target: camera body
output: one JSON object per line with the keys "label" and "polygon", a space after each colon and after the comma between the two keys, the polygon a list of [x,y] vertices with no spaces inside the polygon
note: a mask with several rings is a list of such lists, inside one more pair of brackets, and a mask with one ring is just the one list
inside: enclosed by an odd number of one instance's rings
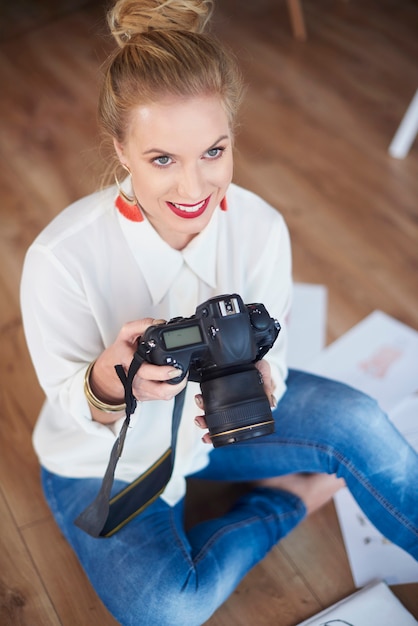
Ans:
{"label": "camera body", "polygon": [[200,383],[205,409],[205,415],[212,441],[215,447],[274,432],[274,422],[272,418],[270,404],[265,394],[261,377],[255,365],[272,347],[280,331],[280,324],[269,315],[263,304],[244,304],[238,293],[211,298],[197,307],[195,315],[188,318],[174,318],[164,324],[150,326],[139,340],[137,351],[144,360],[159,365],[170,365],[179,369],[179,376],[168,381],[173,384],[179,383],[189,372],[189,380]]}

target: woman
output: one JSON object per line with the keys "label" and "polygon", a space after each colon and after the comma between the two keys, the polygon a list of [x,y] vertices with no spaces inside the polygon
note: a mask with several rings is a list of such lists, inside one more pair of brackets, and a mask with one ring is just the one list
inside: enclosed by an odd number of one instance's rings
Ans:
{"label": "woman", "polygon": [[[103,129],[113,143],[118,163],[117,184],[83,199],[66,209],[39,235],[27,253],[22,280],[22,310],[27,341],[46,400],[34,432],[34,444],[40,459],[45,496],[60,528],[72,546],[105,605],[122,625],[198,625],[207,620],[255,564],[309,513],[328,500],[341,485],[345,483],[371,520],[389,538],[418,559],[416,488],[418,476],[418,458],[371,399],[344,385],[286,369],[286,318],[291,303],[291,262],[288,232],[281,215],[255,195],[232,184],[234,123],[241,96],[241,80],[234,62],[204,28],[210,13],[210,0],[119,0],[109,14],[109,25],[119,47],[109,61],[98,108]],[[132,394],[138,401],[116,470],[113,494],[124,488],[151,467],[170,446],[173,399],[186,389],[172,476],[162,494],[108,538],[94,538],[73,523],[96,496],[125,416],[125,392],[114,365],[128,371],[138,340],[149,325],[165,319],[194,314],[197,305],[214,296],[238,292],[246,303],[261,302],[283,326],[277,342],[258,364],[276,423],[276,433],[213,449],[206,427],[202,398],[196,383],[169,384],[179,373],[174,366],[143,363],[132,381]],[[184,531],[183,512],[186,476],[253,482],[253,488],[225,515]],[[121,168],[129,175],[120,182]]]}

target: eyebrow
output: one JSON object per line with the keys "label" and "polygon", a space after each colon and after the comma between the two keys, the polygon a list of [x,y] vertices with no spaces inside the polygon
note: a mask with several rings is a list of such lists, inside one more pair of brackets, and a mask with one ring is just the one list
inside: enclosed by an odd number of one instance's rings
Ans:
{"label": "eyebrow", "polygon": [[[175,155],[164,150],[161,150],[157,148],[152,148],[143,152],[144,157],[145,155],[154,154],[158,154],[171,157],[175,157],[178,155]],[[212,145],[205,150],[205,151],[213,149],[214,147],[222,141],[226,139],[230,139],[228,135],[221,135]]]}

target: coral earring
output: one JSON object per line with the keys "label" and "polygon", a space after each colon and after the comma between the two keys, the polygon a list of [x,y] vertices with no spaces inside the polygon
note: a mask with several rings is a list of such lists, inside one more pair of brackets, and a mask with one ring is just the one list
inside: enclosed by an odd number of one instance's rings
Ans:
{"label": "coral earring", "polygon": [[123,199],[121,195],[118,195],[115,202],[115,206],[124,217],[129,220],[135,222],[143,222],[144,218],[138,205],[136,204],[129,204]]}

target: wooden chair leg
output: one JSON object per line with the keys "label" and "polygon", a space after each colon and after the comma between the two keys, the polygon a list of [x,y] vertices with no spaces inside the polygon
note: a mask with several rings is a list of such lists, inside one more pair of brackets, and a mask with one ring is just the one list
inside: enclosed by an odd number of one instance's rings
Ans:
{"label": "wooden chair leg", "polygon": [[303,11],[300,0],[287,0],[287,4],[291,23],[294,37],[297,39],[305,41],[307,37],[305,24]]}
{"label": "wooden chair leg", "polygon": [[389,147],[389,152],[392,157],[402,159],[406,157],[412,144],[414,141],[418,133],[418,90],[417,90],[393,138]]}

